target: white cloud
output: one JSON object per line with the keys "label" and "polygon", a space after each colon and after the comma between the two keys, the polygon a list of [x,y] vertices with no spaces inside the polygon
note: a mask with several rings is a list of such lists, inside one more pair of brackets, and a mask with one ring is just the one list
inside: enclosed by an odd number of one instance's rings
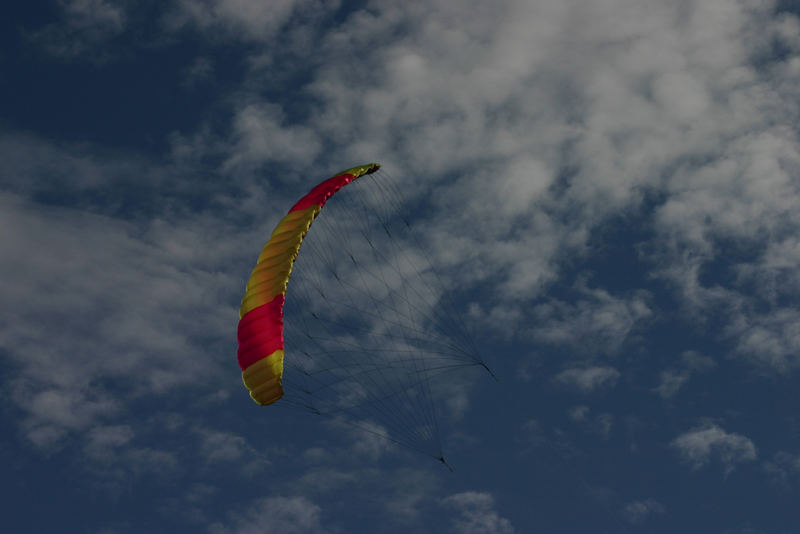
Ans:
{"label": "white cloud", "polygon": [[574,421],[584,421],[586,418],[590,410],[588,406],[582,405],[580,406],[576,406],[570,409],[568,412],[569,417]]}
{"label": "white cloud", "polygon": [[465,534],[513,534],[514,529],[509,520],[499,515],[495,509],[494,500],[490,493],[470,491],[451,495],[442,500],[442,504],[456,513],[452,520],[453,531]]}
{"label": "white cloud", "polygon": [[[368,10],[354,10],[342,26],[316,27],[321,19],[306,15],[334,8],[307,1],[285,1],[268,7],[241,0],[182,0],[172,5],[172,28],[189,25],[234,39],[262,41],[269,46],[253,47],[251,72],[233,102],[232,138],[226,142],[227,170],[235,175],[275,162],[299,165],[376,157],[409,177],[409,190],[429,190],[428,176],[454,175],[453,187],[436,189],[430,198],[441,208],[432,222],[434,249],[447,266],[469,262],[463,283],[488,283],[496,302],[481,302],[487,313],[521,323],[529,315],[523,304],[558,278],[563,260],[584,254],[587,237],[608,216],[638,208],[648,191],[663,199],[655,218],[659,246],[648,246],[660,276],[675,282],[687,306],[715,304],[740,311],[730,319],[728,334],[739,341],[738,353],[784,369],[793,365],[794,330],[778,326],[790,310],[775,299],[773,313],[747,303],[745,280],[757,280],[764,296],[799,287],[790,236],[798,221],[792,214],[798,192],[790,178],[797,167],[797,141],[792,127],[800,70],[792,68],[797,39],[797,19],[787,14],[772,18],[770,5],[723,0],[672,4],[615,0],[587,7],[578,1],[549,3],[499,2],[489,10],[477,2],[462,11],[445,2],[408,2],[402,11],[389,3],[373,2]],[[317,112],[291,122],[276,103],[264,101],[262,77],[274,74],[276,53],[307,53],[314,48],[316,60],[307,66],[310,82],[298,89]],[[587,333],[625,336],[629,325],[648,316],[648,304],[635,297],[627,311],[588,300],[572,310],[561,310],[539,334],[557,337],[572,315]],[[712,262],[726,261],[720,238],[747,239],[771,234],[763,259],[756,256],[726,268],[739,272],[741,282],[728,287],[708,286],[702,272]],[[72,14],[88,13],[111,26],[125,24],[124,4],[98,0],[64,3]],[[756,64],[774,40],[792,53],[767,65]],[[621,313],[611,329],[585,330],[610,314]],[[275,41],[276,32],[289,29],[294,37]],[[320,43],[312,46],[304,35],[319,35]],[[505,331],[522,331],[511,323]]]}
{"label": "white cloud", "polygon": [[[385,465],[375,466],[365,462],[351,447],[331,452],[334,456],[324,464],[313,466],[300,477],[292,480],[287,484],[284,492],[314,497],[321,502],[331,503],[331,507],[326,507],[332,517],[348,511],[351,502],[360,502],[363,509],[373,509],[383,517],[389,517],[393,524],[402,524],[414,528],[429,510],[430,504],[440,490],[440,475],[445,469],[439,464],[433,464],[431,460],[415,454],[408,457],[413,460],[408,464],[419,467],[393,469]],[[337,506],[344,506],[343,510],[331,508],[335,502]]]}
{"label": "white cloud", "polygon": [[674,195],[658,210],[657,219],[664,242],[669,244],[671,265],[661,273],[676,284],[682,292],[686,306],[706,314],[715,310],[729,319],[725,334],[735,341],[737,354],[780,371],[795,367],[798,343],[796,311],[786,304],[798,296],[797,269],[786,266],[794,245],[785,237],[800,228],[800,221],[793,206],[800,202],[800,191],[792,177],[800,170],[800,150],[796,134],[784,128],[767,126],[761,133],[744,135],[731,144],[717,160],[674,181]]}
{"label": "white cloud", "polygon": [[385,436],[393,435],[385,428],[380,425],[370,421],[355,421],[356,427],[349,426],[349,433],[353,443],[353,450],[358,457],[370,461],[375,462],[380,458],[394,446]]}
{"label": "white cloud", "polygon": [[744,311],[736,315],[727,332],[737,339],[736,353],[749,359],[766,365],[780,371],[787,371],[800,364],[800,312],[790,307],[779,307],[766,314],[758,314],[751,311]]}
{"label": "white cloud", "polygon": [[[226,261],[221,250],[212,253],[220,226],[173,226],[157,219],[143,228],[108,217],[30,202],[6,194],[0,198],[0,245],[9,254],[0,265],[0,298],[15,305],[1,310],[0,346],[17,371],[8,384],[13,400],[23,415],[21,421],[30,439],[41,447],[55,446],[70,432],[80,433],[126,408],[144,393],[166,394],[181,384],[219,389],[208,381],[218,363],[215,352],[235,323],[235,306],[220,304],[229,287],[239,286],[231,276],[220,273],[214,266]],[[211,248],[200,245],[205,240]]]}
{"label": "white cloud", "polygon": [[87,456],[97,460],[108,461],[114,453],[115,450],[129,443],[134,436],[132,428],[128,425],[116,425],[112,426],[101,426],[93,428],[89,433],[87,437],[87,443],[85,448]]}
{"label": "white cloud", "polygon": [[682,371],[665,370],[661,372],[659,384],[654,390],[663,398],[670,398],[678,392],[688,380],[690,376],[688,372]]}
{"label": "white cloud", "polygon": [[218,494],[219,488],[206,483],[202,482],[193,484],[186,489],[184,494],[173,497],[167,498],[160,511],[166,516],[185,519],[188,523],[196,525],[208,525],[210,522],[208,518],[209,514],[209,502],[214,498],[219,498]]}
{"label": "white cloud", "polygon": [[391,492],[385,500],[385,507],[388,513],[397,521],[412,525],[422,517],[423,512],[433,497],[439,490],[439,479],[434,474],[427,470],[401,469],[392,474]]}
{"label": "white cloud", "polygon": [[191,26],[200,30],[217,34],[224,32],[224,36],[231,40],[265,41],[269,42],[281,31],[294,15],[318,15],[317,11],[330,9],[328,4],[312,0],[272,0],[268,2],[255,2],[247,0],[175,0],[172,10],[165,20],[169,28],[174,31],[186,26]]}
{"label": "white cloud", "polygon": [[653,390],[664,399],[672,398],[689,380],[695,374],[705,372],[715,367],[715,362],[710,358],[694,351],[687,351],[682,354],[682,366],[665,370],[660,373],[659,385]]}
{"label": "white cloud", "polygon": [[614,387],[620,375],[619,371],[611,367],[596,367],[578,368],[567,369],[561,372],[555,377],[555,381],[574,387],[586,393],[592,392],[597,389]]}
{"label": "white cloud", "polygon": [[640,525],[654,515],[660,515],[665,513],[665,507],[656,500],[648,498],[644,500],[633,501],[625,505],[623,512],[627,520],[634,525]]}
{"label": "white cloud", "polygon": [[72,191],[84,191],[99,187],[108,187],[114,183],[134,181],[134,176],[139,175],[140,184],[144,182],[150,183],[160,174],[153,169],[146,173],[142,162],[130,157],[109,153],[104,157],[98,153],[99,147],[78,143],[63,145],[18,131],[1,131],[0,136],[0,152],[6,163],[5,171],[0,176],[0,181],[5,191],[25,194],[52,190],[62,186]]}
{"label": "white cloud", "polygon": [[694,373],[697,372],[703,372],[708,371],[716,367],[715,360],[696,351],[690,350],[683,353],[681,356],[684,368]]}
{"label": "white cloud", "polygon": [[232,514],[227,526],[220,523],[212,524],[209,528],[210,534],[253,534],[262,533],[266,530],[289,534],[307,534],[325,532],[320,523],[321,508],[306,498],[300,496],[290,497],[276,496],[261,499],[251,502],[237,514]]}
{"label": "white cloud", "polygon": [[720,427],[714,424],[708,424],[689,431],[675,438],[671,443],[684,459],[691,463],[695,469],[705,466],[714,458],[718,458],[724,467],[726,474],[731,472],[737,465],[743,462],[752,461],[757,458],[757,450],[755,445],[750,439],[743,435],[735,433],[728,433]]}
{"label": "white cloud", "polygon": [[597,415],[593,422],[593,430],[597,433],[604,439],[610,439],[614,421],[614,415],[607,413]]}
{"label": "white cloud", "polygon": [[68,59],[103,59],[106,54],[104,47],[105,43],[123,32],[128,24],[127,2],[123,0],[59,0],[58,4],[63,14],[63,20],[43,27],[30,33],[30,38],[45,49],[50,54]]}
{"label": "white cloud", "polygon": [[123,467],[136,474],[141,473],[146,473],[158,476],[167,476],[174,472],[181,464],[181,460],[173,451],[165,450],[161,450],[149,447],[143,447],[139,448],[133,448],[126,452],[123,458],[125,463]]}
{"label": "white cloud", "polygon": [[[451,262],[469,261],[471,277],[495,289],[496,306],[482,307],[504,309],[536,296],[558,277],[561,260],[587,254],[586,239],[603,219],[642,207],[645,198],[660,198],[654,221],[655,240],[644,248],[644,261],[653,261],[659,276],[674,282],[686,307],[716,305],[732,310],[749,288],[709,285],[703,274],[713,264],[733,268],[722,241],[730,238],[743,244],[769,236],[792,235],[799,222],[791,207],[798,203],[796,182],[798,143],[793,127],[798,118],[797,77],[789,56],[766,66],[757,64],[773,37],[796,43],[794,19],[787,15],[773,19],[770,3],[756,4],[726,0],[670,4],[616,0],[600,4],[501,2],[483,16],[465,20],[446,2],[426,2],[423,17],[420,4],[411,2],[403,13],[379,1],[370,12],[354,12],[351,20],[364,30],[353,36],[345,29],[330,33],[324,48],[326,57],[343,58],[320,70],[308,88],[327,112],[309,119],[308,125],[343,148],[340,155],[375,154],[389,166],[409,174],[411,190],[430,175],[451,174],[455,183],[432,197],[442,209],[431,227],[441,231],[435,249]],[[791,332],[772,330],[776,343],[767,363],[790,359]],[[758,255],[749,255],[736,269],[751,267],[763,272]],[[753,305],[744,311],[748,324],[765,318]],[[410,30],[387,45],[385,35],[400,26]],[[343,133],[339,125],[359,116],[359,127]],[[645,316],[630,308],[628,318],[635,321]],[[579,307],[577,314],[594,315]]]}
{"label": "white cloud", "polygon": [[250,465],[255,460],[258,455],[254,448],[249,445],[244,437],[227,432],[216,431],[211,429],[198,429],[197,433],[200,440],[199,454],[208,462],[237,462]]}
{"label": "white cloud", "polygon": [[783,451],[779,451],[774,455],[772,459],[763,463],[762,467],[764,471],[770,478],[772,482],[780,485],[787,489],[791,487],[790,482],[793,478],[800,477],[800,454],[794,454]]}
{"label": "white cloud", "polygon": [[188,88],[192,88],[202,84],[207,83],[213,79],[215,72],[215,63],[210,57],[196,57],[188,66],[183,69],[181,86]]}
{"label": "white cloud", "polygon": [[131,478],[145,475],[153,477],[168,477],[176,474],[181,466],[175,450],[150,446],[146,439],[137,436],[133,425],[96,425],[86,433],[83,449],[84,457],[87,461],[83,462],[85,468],[103,483],[103,488],[117,492],[122,491],[126,483],[130,483]]}
{"label": "white cloud", "polygon": [[96,394],[84,392],[67,384],[39,389],[40,384],[32,380],[17,380],[12,383],[12,398],[25,415],[21,422],[27,438],[35,445],[45,450],[58,447],[69,433],[85,431],[95,420],[110,416],[119,410],[119,403],[104,392],[100,392]]}
{"label": "white cloud", "polygon": [[590,289],[578,284],[576,289],[581,297],[576,303],[554,301],[536,306],[532,311],[535,326],[530,330],[536,339],[550,344],[565,345],[578,351],[589,354],[599,352],[610,354],[616,353],[642,323],[652,316],[653,312],[648,304],[648,294],[639,293],[626,297],[617,297],[602,289]]}
{"label": "white cloud", "polygon": [[[295,481],[291,486],[297,493],[305,495],[339,491],[342,487],[353,487],[361,479],[367,478],[363,474],[358,471],[350,471],[344,470],[338,467],[342,462],[331,461],[321,466],[310,469]],[[334,465],[337,467],[329,467],[329,465]]]}
{"label": "white cloud", "polygon": [[584,405],[580,405],[572,408],[567,412],[568,416],[585,430],[590,433],[598,435],[604,439],[610,438],[614,422],[614,416],[609,413],[602,413],[595,416],[590,415],[590,408]]}
{"label": "white cloud", "polygon": [[321,148],[315,131],[307,127],[285,124],[283,112],[274,105],[253,103],[237,110],[233,126],[236,140],[230,157],[224,166],[229,169],[245,166],[256,166],[269,162],[292,162],[299,159],[313,159]]}

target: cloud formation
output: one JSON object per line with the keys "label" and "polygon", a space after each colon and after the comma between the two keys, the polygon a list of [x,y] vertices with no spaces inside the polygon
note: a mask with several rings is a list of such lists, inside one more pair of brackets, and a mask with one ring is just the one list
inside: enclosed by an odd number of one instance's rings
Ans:
{"label": "cloud formation", "polygon": [[125,2],[117,0],[60,0],[56,3],[63,13],[63,19],[57,23],[49,24],[28,35],[32,42],[40,46],[50,54],[69,60],[91,58],[95,60],[106,60],[109,56],[102,50],[108,41],[122,34],[128,24],[128,15]]}
{"label": "cloud formation", "polygon": [[228,524],[214,523],[209,528],[210,534],[252,534],[261,533],[267,529],[288,534],[307,534],[324,532],[321,523],[321,508],[304,497],[289,497],[278,496],[264,498],[252,502],[237,515],[232,515]]}
{"label": "cloud formation", "polygon": [[454,510],[457,514],[452,520],[453,531],[468,534],[512,534],[514,529],[509,521],[498,514],[494,508],[494,498],[488,493],[472,491],[451,495],[442,500],[443,505]]}
{"label": "cloud formation", "polygon": [[665,507],[660,503],[653,499],[649,498],[643,500],[633,501],[625,505],[623,512],[627,520],[634,525],[641,525],[649,518],[655,515],[660,515],[665,513]]}
{"label": "cloud formation", "polygon": [[709,424],[690,430],[674,439],[671,444],[685,460],[692,464],[694,470],[705,466],[713,459],[718,459],[722,464],[726,473],[730,473],[738,464],[755,460],[757,456],[757,449],[754,443],[744,435],[727,432],[716,424]]}
{"label": "cloud formation", "polygon": [[597,367],[577,368],[573,368],[565,370],[556,375],[555,380],[556,381],[575,388],[585,393],[588,393],[601,388],[613,387],[620,376],[620,372],[611,367]]}

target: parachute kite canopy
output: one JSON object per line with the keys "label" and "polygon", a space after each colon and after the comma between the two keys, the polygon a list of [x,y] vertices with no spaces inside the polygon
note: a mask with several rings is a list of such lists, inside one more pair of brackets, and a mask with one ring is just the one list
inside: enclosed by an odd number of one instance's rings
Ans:
{"label": "parachute kite canopy", "polygon": [[[255,402],[264,405],[279,401],[283,407],[332,417],[337,423],[349,424],[365,432],[443,461],[436,404],[453,388],[438,390],[436,380],[453,369],[484,364],[452,298],[464,290],[455,278],[440,278],[430,261],[432,252],[425,246],[435,234],[430,225],[411,226],[404,213],[429,213],[426,196],[378,171],[379,165],[374,163],[350,169],[319,184],[295,204],[276,227],[260,255],[248,283],[240,311],[238,356],[244,382]],[[358,438],[363,445],[366,434]]]}
{"label": "parachute kite canopy", "polygon": [[240,309],[240,321],[238,327],[238,361],[242,371],[243,380],[254,401],[262,405],[274,403],[283,396],[282,382],[284,366],[283,312],[287,286],[303,240],[312,224],[329,198],[343,187],[359,177],[376,171],[381,167],[376,162],[347,170],[319,184],[295,204],[278,224],[262,251],[248,281]]}

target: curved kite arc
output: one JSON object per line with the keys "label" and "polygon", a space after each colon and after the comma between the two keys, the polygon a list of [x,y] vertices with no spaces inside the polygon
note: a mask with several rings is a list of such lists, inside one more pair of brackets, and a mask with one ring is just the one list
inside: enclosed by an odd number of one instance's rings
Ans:
{"label": "curved kite arc", "polygon": [[238,326],[238,359],[244,383],[256,403],[266,405],[274,403],[283,396],[282,378],[284,365],[283,311],[287,287],[293,267],[304,238],[328,199],[343,187],[359,177],[376,172],[381,166],[376,163],[371,163],[346,170],[320,183],[294,205],[276,227],[264,247],[250,276],[240,309],[240,320]]}

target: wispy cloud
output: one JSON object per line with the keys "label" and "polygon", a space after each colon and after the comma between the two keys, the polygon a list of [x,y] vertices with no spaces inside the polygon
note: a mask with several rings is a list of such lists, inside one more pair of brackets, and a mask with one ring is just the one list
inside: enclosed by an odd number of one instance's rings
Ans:
{"label": "wispy cloud", "polygon": [[685,460],[692,464],[694,469],[698,469],[706,465],[713,459],[718,459],[722,464],[726,473],[732,472],[738,464],[755,460],[757,456],[757,449],[754,443],[744,435],[727,432],[716,424],[708,424],[693,429],[675,438],[671,444]]}
{"label": "wispy cloud", "polygon": [[312,0],[279,0],[268,3],[252,2],[244,0],[175,0],[171,10],[165,18],[168,28],[174,31],[189,26],[198,30],[216,33],[223,32],[229,40],[246,40],[270,42],[294,16],[314,15],[315,10],[325,10],[325,5]]}
{"label": "wispy cloud", "polygon": [[257,167],[268,162],[281,162],[290,163],[300,159],[313,159],[319,151],[320,144],[317,133],[311,127],[287,124],[282,110],[277,106],[265,103],[253,103],[237,111],[233,123],[235,141],[232,149],[232,153],[225,165],[228,169],[245,166],[245,168]]}
{"label": "wispy cloud", "polygon": [[664,505],[654,499],[648,498],[648,499],[633,501],[625,505],[623,509],[623,513],[628,522],[634,525],[641,525],[650,518],[657,515],[661,515],[665,513],[665,509]]}
{"label": "wispy cloud", "polygon": [[579,283],[577,303],[555,301],[535,306],[531,313],[535,326],[531,328],[533,337],[542,342],[568,347],[583,354],[594,354],[601,352],[608,354],[616,354],[640,324],[652,316],[653,312],[648,304],[648,294],[641,293],[625,297],[617,297],[602,289],[589,289]]}
{"label": "wispy cloud", "polygon": [[304,497],[296,496],[290,497],[276,496],[256,500],[243,507],[239,513],[231,515],[230,519],[226,524],[214,523],[209,528],[210,534],[253,534],[264,531],[266,525],[269,525],[269,529],[290,534],[307,534],[325,532],[321,523],[321,507]]}
{"label": "wispy cloud", "polygon": [[763,462],[763,470],[772,481],[785,489],[790,489],[792,480],[800,478],[800,454],[794,454],[783,451],[779,451],[769,460]]}
{"label": "wispy cloud", "polygon": [[715,362],[710,358],[694,351],[687,351],[682,356],[682,365],[678,367],[667,369],[660,373],[659,385],[654,390],[658,395],[665,399],[671,398],[685,385],[694,374],[705,372],[715,367]]}
{"label": "wispy cloud", "polygon": [[4,283],[0,288],[4,302],[15,302],[14,308],[3,308],[0,340],[6,356],[18,370],[9,384],[13,401],[25,416],[21,420],[30,439],[40,447],[54,446],[67,432],[81,432],[122,410],[144,392],[163,394],[180,385],[204,383],[213,390],[214,386],[207,381],[217,363],[214,354],[226,341],[235,304],[220,305],[218,299],[237,283],[210,265],[225,259],[219,255],[208,264],[197,256],[199,241],[209,238],[198,233],[199,228],[181,230],[155,221],[144,229],[116,219],[65,208],[41,206],[12,195],[3,195],[0,240],[9,257],[0,266]]}
{"label": "wispy cloud", "polygon": [[269,464],[262,451],[258,451],[242,436],[227,432],[223,432],[208,428],[195,428],[194,430],[199,441],[198,456],[209,464],[220,463],[227,463],[252,476]]}
{"label": "wispy cloud", "polygon": [[435,509],[432,505],[441,489],[441,480],[437,475],[438,471],[432,471],[423,467],[435,465],[427,458],[422,465],[395,469],[385,465],[377,465],[360,457],[356,449],[348,447],[334,452],[333,457],[324,462],[318,461],[311,465],[302,476],[285,484],[286,492],[301,495],[312,496],[320,502],[329,502],[339,507],[339,511],[348,509],[352,502],[359,502],[364,514],[375,514],[382,518],[389,518],[392,524],[406,527],[417,524]]}
{"label": "wispy cloud", "polygon": [[585,405],[580,405],[572,408],[567,412],[570,419],[579,424],[586,432],[598,435],[604,439],[608,439],[611,435],[614,423],[614,416],[609,413],[602,413],[595,415],[590,414],[590,408]]}
{"label": "wispy cloud", "polygon": [[104,44],[124,32],[128,23],[127,7],[125,0],[61,0],[56,4],[62,9],[63,19],[57,23],[49,24],[30,33],[29,38],[51,55],[66,59],[84,59],[104,60],[108,59],[108,54],[104,52]]}
{"label": "wispy cloud", "polygon": [[494,499],[490,493],[470,491],[451,495],[442,500],[442,504],[455,512],[452,522],[453,531],[466,534],[513,534],[514,529],[509,520],[499,515],[495,508]]}
{"label": "wispy cloud", "polygon": [[577,368],[566,369],[555,376],[554,380],[561,383],[575,388],[585,393],[588,393],[598,389],[613,387],[620,376],[620,372],[611,367],[597,367]]}

